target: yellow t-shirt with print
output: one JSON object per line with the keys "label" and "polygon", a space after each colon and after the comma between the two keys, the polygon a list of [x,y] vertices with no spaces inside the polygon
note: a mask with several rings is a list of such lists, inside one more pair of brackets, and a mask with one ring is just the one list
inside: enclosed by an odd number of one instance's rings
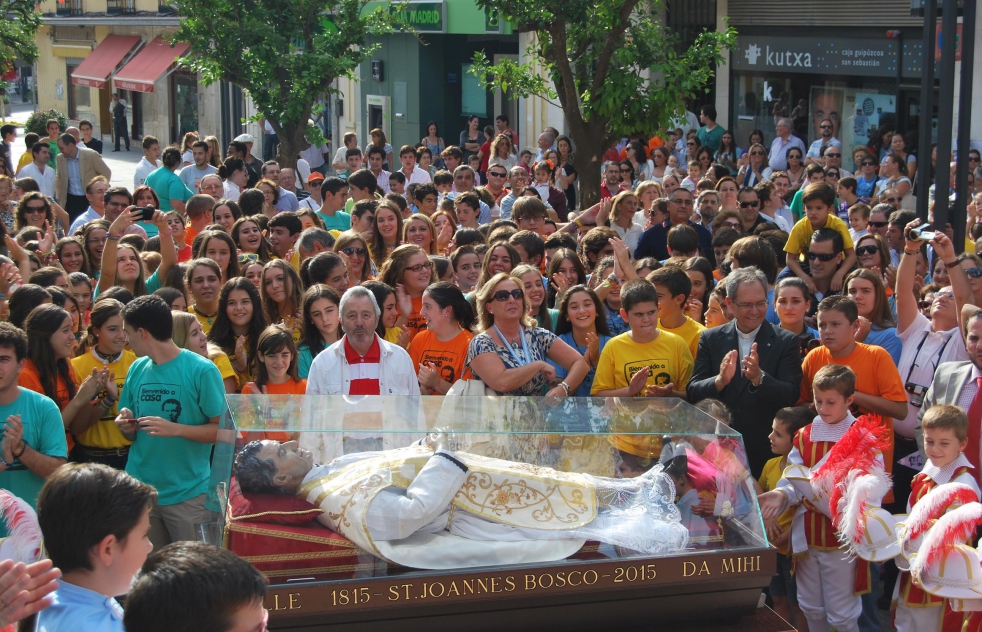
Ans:
{"label": "yellow t-shirt with print", "polygon": [[[783,475],[783,469],[780,462],[785,458],[778,456],[767,461],[758,480],[761,487],[765,492],[774,490]],[[788,531],[791,527],[793,517],[796,509],[792,507],[787,509],[778,516],[777,522],[779,527],[784,531]],[[777,549],[783,555],[788,556],[788,545],[785,544]]]}
{"label": "yellow t-shirt with print", "polygon": [[677,335],[683,338],[688,345],[693,359],[697,356],[700,334],[707,328],[693,319],[686,315],[684,324],[677,328],[670,329],[664,326],[660,319],[657,326],[659,330]]}
{"label": "yellow t-shirt with print", "polygon": [[[105,412],[100,419],[80,435],[76,437],[79,445],[100,449],[111,449],[131,446],[132,441],[127,440],[120,431],[114,420],[118,414],[118,404]],[[119,359],[107,365],[93,355],[92,350],[71,360],[78,387],[86,377],[91,376],[93,369],[102,370],[106,365],[114,377],[120,397],[124,387],[125,379],[131,364],[137,359],[132,351],[124,349]],[[101,399],[107,394],[104,390],[97,396]]]}
{"label": "yellow t-shirt with print", "polygon": [[[791,254],[800,255],[808,251],[812,235],[816,230],[805,216],[794,225],[787,241],[784,251]],[[832,214],[829,214],[823,227],[833,229],[842,236],[844,251],[855,247],[847,225],[844,221]]]}
{"label": "yellow t-shirt with print", "polygon": [[647,366],[651,369],[646,384],[662,386],[674,383],[675,390],[683,391],[691,377],[694,363],[692,354],[686,341],[681,337],[672,333],[661,331],[653,341],[642,344],[635,342],[631,337],[631,332],[627,332],[609,340],[601,353],[591,391],[594,395],[601,391],[615,390],[628,386],[632,377],[640,370]]}

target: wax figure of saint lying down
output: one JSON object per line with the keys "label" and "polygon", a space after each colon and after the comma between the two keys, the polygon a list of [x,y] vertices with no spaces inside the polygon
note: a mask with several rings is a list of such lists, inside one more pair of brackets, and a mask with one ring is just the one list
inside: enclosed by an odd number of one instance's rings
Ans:
{"label": "wax figure of saint lying down", "polygon": [[689,537],[674,503],[675,491],[672,480],[657,467],[636,478],[616,480],[447,450],[445,435],[432,435],[407,448],[344,455],[325,465],[314,465],[311,453],[299,448],[296,442],[257,441],[247,444],[236,457],[235,474],[243,492],[295,494],[324,510],[317,520],[382,559],[411,568],[434,569],[557,561],[573,555],[588,540],[595,540],[644,555],[671,553],[685,549]]}

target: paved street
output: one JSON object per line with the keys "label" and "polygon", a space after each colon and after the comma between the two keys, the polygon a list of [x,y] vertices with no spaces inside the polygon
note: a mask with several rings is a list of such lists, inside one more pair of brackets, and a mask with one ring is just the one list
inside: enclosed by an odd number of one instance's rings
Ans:
{"label": "paved street", "polygon": [[[103,138],[105,146],[103,158],[112,172],[111,185],[116,186],[123,186],[131,190],[133,189],[133,177],[136,167],[143,155],[138,142],[131,141],[131,151],[125,151],[125,147],[119,152],[112,152],[112,144],[108,135]],[[35,108],[34,104],[11,104],[12,114],[7,117],[7,122],[15,122],[23,125]],[[24,131],[22,125],[18,129],[18,135],[11,148],[14,166],[16,165],[20,157],[26,150],[23,139]]]}

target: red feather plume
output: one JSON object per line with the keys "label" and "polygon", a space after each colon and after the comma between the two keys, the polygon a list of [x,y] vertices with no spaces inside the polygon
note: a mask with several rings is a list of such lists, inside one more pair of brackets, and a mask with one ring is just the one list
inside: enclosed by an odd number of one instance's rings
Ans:
{"label": "red feather plume", "polygon": [[956,509],[942,516],[928,532],[917,557],[922,559],[917,564],[918,570],[926,568],[938,561],[955,545],[969,541],[974,535],[976,527],[982,523],[982,503],[972,502]]}
{"label": "red feather plume", "polygon": [[[857,419],[841,439],[834,444],[821,467],[812,476],[812,481],[817,490],[830,496],[831,504],[833,488],[839,484],[851,470],[860,470],[867,473],[875,464],[877,455],[889,446],[892,434],[878,415],[863,415]],[[832,502],[831,507],[835,513],[836,504]]]}
{"label": "red feather plume", "polygon": [[979,500],[975,491],[967,485],[959,483],[948,483],[937,487],[924,496],[921,500],[914,505],[905,523],[908,530],[907,539],[915,540],[928,530],[935,521],[946,513],[949,507],[956,505],[966,505]]}

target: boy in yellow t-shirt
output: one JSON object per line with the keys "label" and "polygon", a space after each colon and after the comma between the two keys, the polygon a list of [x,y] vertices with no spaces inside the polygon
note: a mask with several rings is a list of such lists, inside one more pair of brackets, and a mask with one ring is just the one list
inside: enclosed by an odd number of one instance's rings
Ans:
{"label": "boy in yellow t-shirt", "polygon": [[829,228],[839,233],[843,239],[844,262],[833,277],[831,283],[831,290],[840,290],[845,273],[854,267],[857,261],[854,245],[848,225],[834,214],[835,200],[835,191],[832,186],[822,182],[808,184],[803,191],[802,200],[805,207],[805,216],[794,225],[784,249],[786,253],[786,265],[795,275],[809,283],[810,279],[801,266],[800,256],[807,253],[812,235],[818,229]]}
{"label": "boy in yellow t-shirt", "polygon": [[686,398],[685,388],[692,374],[694,362],[689,347],[681,337],[657,328],[659,307],[658,294],[653,284],[646,280],[636,279],[625,284],[621,290],[621,316],[628,324],[631,330],[608,341],[601,354],[591,392],[592,396],[626,397],[630,396]]}
{"label": "boy in yellow t-shirt", "polygon": [[677,266],[666,266],[649,274],[647,278],[655,287],[658,297],[658,308],[659,318],[657,326],[659,330],[681,336],[686,343],[693,358],[697,356],[700,333],[706,329],[703,325],[690,318],[684,311],[684,307],[687,303],[692,290],[692,282],[687,273]]}
{"label": "boy in yellow t-shirt", "polygon": [[[774,610],[787,621],[794,622],[800,626],[805,624],[805,618],[798,604],[796,583],[792,571],[792,563],[788,549],[792,519],[796,508],[790,507],[775,519],[764,521],[770,543],[778,548],[777,565],[777,574],[772,578],[769,591],[774,602]],[[780,455],[767,461],[758,482],[762,490],[766,492],[774,490],[782,477],[787,464],[787,460],[793,446],[793,439],[797,431],[812,422],[814,415],[810,409],[803,407],[787,407],[778,410],[772,424],[772,433],[768,436],[773,454]]]}

